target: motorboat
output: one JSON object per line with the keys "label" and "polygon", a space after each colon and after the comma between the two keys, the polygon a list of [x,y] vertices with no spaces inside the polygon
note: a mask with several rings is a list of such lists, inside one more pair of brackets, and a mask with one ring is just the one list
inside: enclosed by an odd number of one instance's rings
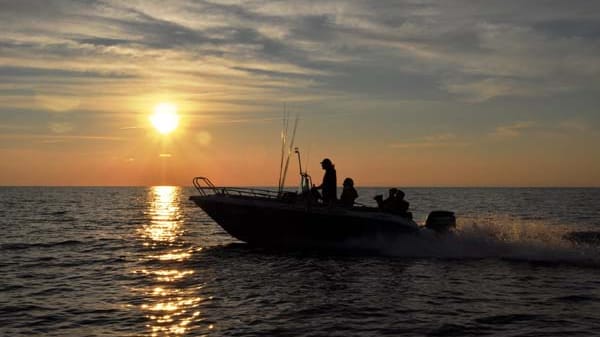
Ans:
{"label": "motorboat", "polygon": [[293,153],[297,154],[300,177],[300,185],[298,191],[285,190],[284,187],[296,131],[297,118],[292,130],[291,143],[287,149],[287,141],[288,121],[285,117],[282,133],[282,147],[278,189],[264,189],[233,187],[216,187],[208,177],[194,177],[193,184],[199,194],[189,197],[197,205],[230,235],[251,245],[263,247],[293,248],[344,249],[351,247],[353,242],[406,235],[417,235],[424,230],[445,233],[456,225],[454,213],[447,211],[435,211],[430,213],[424,226],[419,226],[408,212],[394,212],[376,207],[356,204],[351,207],[347,207],[334,203],[323,204],[315,195],[311,177],[307,171],[303,171],[300,152],[296,146]]}
{"label": "motorboat", "polygon": [[[352,207],[344,207],[337,205],[325,205],[311,198],[308,189],[301,192],[235,187],[216,187],[208,177],[195,177],[192,182],[199,194],[189,197],[195,203],[229,234],[239,240],[254,246],[280,248],[348,249],[354,242],[382,238],[396,237],[402,235],[418,235],[424,230],[445,233],[456,225],[454,213],[446,211],[435,211],[430,213],[424,226],[419,226],[408,213],[403,215],[385,212],[378,208],[361,205]],[[303,174],[303,181],[309,182],[307,174]]]}

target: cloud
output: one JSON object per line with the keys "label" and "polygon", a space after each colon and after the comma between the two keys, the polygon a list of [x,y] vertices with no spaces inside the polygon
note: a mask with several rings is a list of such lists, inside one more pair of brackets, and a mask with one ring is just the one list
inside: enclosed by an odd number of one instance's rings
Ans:
{"label": "cloud", "polygon": [[555,20],[548,21],[544,21],[534,24],[533,27],[546,35],[563,38],[590,38],[594,39],[600,36],[600,18],[559,18]]}
{"label": "cloud", "polygon": [[67,135],[45,134],[8,134],[6,135],[0,135],[0,139],[15,140],[39,140],[43,142],[53,142],[76,141],[124,141],[127,139],[120,137],[100,135]]}
{"label": "cloud", "polygon": [[153,79],[160,79],[157,91],[176,91],[199,82],[212,100],[225,89],[233,96],[252,96],[262,91],[264,99],[277,99],[283,94],[296,100],[305,98],[314,101],[328,97],[353,96],[376,100],[458,100],[480,103],[499,97],[538,97],[598,87],[600,46],[595,33],[600,30],[599,5],[589,1],[573,6],[561,1],[548,1],[542,5],[512,0],[473,6],[470,1],[428,2],[382,0],[377,2],[347,1],[316,2],[305,0],[290,2],[257,1],[238,3],[226,1],[149,1],[125,3],[118,1],[77,1],[57,0],[44,5],[43,16],[35,1],[7,1],[2,4],[0,28],[5,32],[0,40],[0,51],[3,55],[0,77],[17,85],[10,90],[30,90],[37,78],[50,79],[39,90],[69,90],[68,86],[83,80],[104,81],[103,92],[122,92],[121,87],[139,88]]}
{"label": "cloud", "polygon": [[121,45],[132,44],[136,42],[132,40],[120,39],[111,38],[107,38],[89,37],[91,38],[86,38],[76,39],[74,40],[82,44],[89,44],[95,46],[106,46],[108,47],[113,46],[117,46]]}
{"label": "cloud", "polygon": [[526,96],[543,95],[545,92],[538,92],[530,85],[521,81],[521,82],[506,78],[486,78],[486,79],[466,81],[464,82],[447,82],[442,87],[450,93],[455,94],[461,97],[466,101],[471,102],[482,102],[494,98],[508,96],[519,97]]}
{"label": "cloud", "polygon": [[455,134],[451,133],[446,133],[442,134],[432,135],[420,138],[397,143],[393,143],[389,145],[392,148],[408,149],[415,148],[437,148],[458,147],[468,146],[468,143],[464,141],[459,139]]}
{"label": "cloud", "polygon": [[62,122],[51,122],[53,123],[49,123],[49,129],[54,133],[60,134],[67,133],[73,130],[74,126],[70,123]]}
{"label": "cloud", "polygon": [[528,135],[539,137],[554,138],[556,141],[560,138],[567,138],[582,135],[591,131],[592,129],[588,122],[580,119],[566,119],[568,120],[550,121],[518,121],[511,124],[497,126],[494,130],[487,135],[490,139],[499,141],[506,140],[513,140]]}
{"label": "cloud", "polygon": [[0,124],[0,130],[2,130],[6,132],[9,132],[22,131],[30,129],[30,127],[21,125],[2,124]]}
{"label": "cloud", "polygon": [[578,133],[586,132],[590,130],[590,125],[589,125],[584,122],[580,120],[566,120],[559,123],[559,129],[563,131],[570,132],[580,132]]}
{"label": "cloud", "polygon": [[81,102],[77,96],[56,96],[40,95],[36,95],[35,100],[39,106],[49,111],[58,112],[64,112],[72,110],[79,106]]}
{"label": "cloud", "polygon": [[536,123],[529,121],[520,121],[509,125],[505,125],[499,126],[491,133],[488,135],[493,139],[500,140],[513,139],[519,137],[524,131],[529,130],[536,126]]}
{"label": "cloud", "polygon": [[28,67],[12,66],[0,66],[0,79],[5,78],[34,77],[43,77],[66,78],[113,78],[118,79],[135,77],[131,74],[117,73],[111,73],[96,71],[83,71],[60,69]]}
{"label": "cloud", "polygon": [[196,134],[196,142],[200,145],[204,146],[208,146],[212,141],[212,136],[209,132],[203,131],[201,131]]}

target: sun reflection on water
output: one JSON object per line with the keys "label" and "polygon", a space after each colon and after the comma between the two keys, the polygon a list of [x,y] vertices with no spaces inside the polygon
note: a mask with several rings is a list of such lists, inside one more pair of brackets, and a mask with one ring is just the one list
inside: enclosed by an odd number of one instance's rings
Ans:
{"label": "sun reflection on water", "polygon": [[179,200],[180,188],[172,186],[154,186],[150,192],[150,206],[148,212],[151,218],[150,223],[144,226],[142,230],[142,235],[151,241],[144,244],[149,245],[154,245],[158,243],[166,243],[171,244],[175,242],[178,236],[182,234],[183,230],[181,225],[182,219],[181,210],[179,204]]}
{"label": "sun reflection on water", "polygon": [[189,259],[197,249],[189,248],[182,248],[185,242],[182,238],[184,232],[180,199],[181,191],[179,187],[165,186],[152,187],[149,193],[148,209],[146,213],[149,217],[148,223],[140,228],[138,232],[145,246],[150,250],[148,254],[142,258],[145,268],[133,271],[137,274],[145,275],[153,285],[143,289],[144,303],[140,307],[144,314],[149,320],[148,327],[150,336],[166,336],[183,335],[190,332],[190,328],[193,322],[200,319],[200,312],[198,308],[203,299],[197,295],[197,287],[193,288],[185,286],[186,279],[193,275],[194,271],[183,267],[182,263]]}

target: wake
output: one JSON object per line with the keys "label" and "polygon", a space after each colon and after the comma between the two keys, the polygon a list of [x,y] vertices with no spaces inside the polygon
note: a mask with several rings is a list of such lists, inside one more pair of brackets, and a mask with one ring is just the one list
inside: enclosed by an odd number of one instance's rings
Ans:
{"label": "wake", "polygon": [[539,262],[583,266],[600,267],[600,232],[587,229],[574,231],[572,226],[563,226],[556,224],[547,224],[540,222],[498,217],[493,218],[475,218],[459,219],[456,230],[448,234],[441,235],[429,230],[424,230],[417,236],[381,237],[374,240],[364,240],[356,241],[349,243],[355,248],[371,250],[386,256],[405,257],[424,257],[448,259],[462,259],[495,258],[519,261]]}

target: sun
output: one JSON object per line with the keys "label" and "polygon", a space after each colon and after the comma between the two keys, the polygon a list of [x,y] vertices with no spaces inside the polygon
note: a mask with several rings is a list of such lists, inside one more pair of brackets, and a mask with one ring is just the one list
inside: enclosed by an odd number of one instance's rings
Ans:
{"label": "sun", "polygon": [[155,106],[153,115],[150,116],[150,120],[159,133],[164,134],[169,134],[177,128],[179,121],[179,117],[177,114],[177,108],[175,105],[168,103],[161,103]]}

